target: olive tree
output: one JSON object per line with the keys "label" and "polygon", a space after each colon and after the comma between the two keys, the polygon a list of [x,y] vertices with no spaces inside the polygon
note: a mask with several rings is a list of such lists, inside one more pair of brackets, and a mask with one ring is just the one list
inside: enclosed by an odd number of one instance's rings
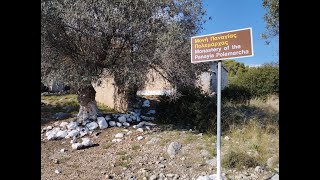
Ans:
{"label": "olive tree", "polygon": [[146,79],[146,75],[150,69],[156,70],[165,78],[176,86],[187,86],[192,85],[198,73],[209,66],[205,63],[194,65],[190,63],[190,37],[197,34],[202,28],[204,11],[200,0],[77,0],[41,0],[41,74],[42,80],[49,79],[54,79],[65,82],[78,89],[77,93],[80,106],[78,117],[79,121],[87,119],[96,119],[98,110],[96,105],[94,89],[91,82],[99,83],[99,80],[105,76],[112,76],[120,89],[136,91],[138,87],[142,87]]}

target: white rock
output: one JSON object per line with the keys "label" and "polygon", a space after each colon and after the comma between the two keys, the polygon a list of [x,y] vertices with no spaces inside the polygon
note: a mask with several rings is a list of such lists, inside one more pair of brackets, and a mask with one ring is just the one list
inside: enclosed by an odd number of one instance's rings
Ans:
{"label": "white rock", "polygon": [[230,139],[227,135],[226,137],[225,135],[224,140],[229,141]]}
{"label": "white rock", "polygon": [[57,174],[60,174],[62,172],[59,170],[55,170],[56,175]]}
{"label": "white rock", "polygon": [[137,140],[142,140],[143,138],[143,136],[139,136],[138,135]]}
{"label": "white rock", "polygon": [[71,130],[73,131],[70,131],[66,137],[67,138],[71,138],[72,136],[72,138],[79,135],[79,131],[75,130]]}
{"label": "white rock", "polygon": [[145,100],[143,103],[142,107],[150,107],[150,101],[149,100]]}
{"label": "white rock", "polygon": [[132,131],[128,131],[126,134],[128,135],[132,133]]}
{"label": "white rock", "polygon": [[107,116],[106,114],[105,119],[107,121],[111,120],[111,118],[108,114]]}
{"label": "white rock", "polygon": [[80,132],[80,137],[82,137],[88,134],[89,130],[86,126],[86,129],[82,128],[84,129],[80,129],[82,130],[78,132]]}
{"label": "white rock", "polygon": [[75,143],[73,144],[72,145],[72,149],[77,150],[83,147],[84,146],[80,143]]}
{"label": "white rock", "polygon": [[119,118],[118,116],[118,121],[122,123],[125,122],[126,122],[126,117],[124,116],[120,116]]}
{"label": "white rock", "polygon": [[48,126],[47,125],[46,130],[50,130],[54,128],[52,126]]}
{"label": "white rock", "polygon": [[51,140],[56,139],[56,134],[57,133],[54,132],[50,133],[47,137],[48,140]]}
{"label": "white rock", "polygon": [[85,147],[91,146],[92,144],[91,140],[88,138],[82,138],[82,143],[81,144]]}
{"label": "white rock", "polygon": [[123,125],[124,126],[128,127],[129,126],[131,125],[127,122],[124,122]]}
{"label": "white rock", "polygon": [[180,150],[182,146],[179,142],[171,142],[169,146],[168,147],[167,152],[171,158],[175,157],[175,156]]}
{"label": "white rock", "polygon": [[61,153],[65,152],[65,149],[61,149],[60,151]]}
{"label": "white rock", "polygon": [[262,172],[262,168],[260,166],[256,166],[255,168],[255,172],[261,173]]}
{"label": "white rock", "polygon": [[150,110],[146,113],[147,115],[154,114],[157,112],[155,110]]}
{"label": "white rock", "polygon": [[140,117],[145,120],[149,121],[150,120],[154,120],[154,117],[149,117],[141,115]]}
{"label": "white rock", "polygon": [[108,127],[108,123],[106,121],[104,117],[98,117],[97,120],[98,124],[100,129],[104,129]]}
{"label": "white rock", "polygon": [[118,122],[115,124],[119,127],[121,127],[123,125],[119,122]]}
{"label": "white rock", "polygon": [[118,133],[114,136],[117,138],[121,138],[125,135],[122,133]]}
{"label": "white rock", "polygon": [[135,125],[131,126],[135,129],[137,128],[137,125]]}
{"label": "white rock", "polygon": [[208,177],[210,176],[200,176],[195,180],[212,180]]}
{"label": "white rock", "polygon": [[68,132],[66,130],[62,131],[61,130],[56,133],[56,138],[61,139],[65,138],[68,134]]}
{"label": "white rock", "polygon": [[138,128],[137,131],[141,132],[145,131],[141,128]]}
{"label": "white rock", "polygon": [[78,123],[73,121],[71,121],[67,126],[68,129],[76,129],[76,128],[78,125]]}
{"label": "white rock", "polygon": [[279,180],[279,176],[280,175],[276,174],[273,176],[272,177],[270,180]]}
{"label": "white rock", "polygon": [[149,122],[145,122],[144,124],[148,126],[156,126],[156,124]]}
{"label": "white rock", "polygon": [[95,122],[92,122],[85,125],[91,130],[95,130],[94,129],[98,128],[99,125]]}
{"label": "white rock", "polygon": [[114,121],[109,121],[109,125],[113,127],[116,126],[116,122]]}
{"label": "white rock", "polygon": [[61,122],[60,125],[60,127],[66,127],[68,124],[68,122]]}
{"label": "white rock", "polygon": [[112,142],[121,142],[123,140],[121,139],[113,139]]}
{"label": "white rock", "polygon": [[137,128],[140,128],[144,126],[145,125],[145,121],[143,121],[136,125]]}
{"label": "white rock", "polygon": [[128,122],[132,122],[132,119],[130,117],[125,120]]}
{"label": "white rock", "polygon": [[148,130],[151,130],[149,126],[144,127]]}
{"label": "white rock", "polygon": [[70,143],[73,144],[77,142],[77,137],[75,135],[72,140],[71,139]]}

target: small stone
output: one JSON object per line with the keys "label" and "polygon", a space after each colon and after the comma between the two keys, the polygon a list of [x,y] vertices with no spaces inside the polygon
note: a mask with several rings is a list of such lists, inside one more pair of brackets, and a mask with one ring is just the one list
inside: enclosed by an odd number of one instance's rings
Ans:
{"label": "small stone", "polygon": [[73,144],[72,145],[72,149],[74,150],[78,150],[84,146],[80,143],[75,143]]}
{"label": "small stone", "polygon": [[155,110],[150,110],[146,113],[147,115],[154,114],[157,112]]}
{"label": "small stone", "polygon": [[159,159],[160,161],[164,161],[166,159],[164,157],[160,157]]}
{"label": "small stone", "polygon": [[57,174],[60,174],[61,172],[61,170],[55,170],[56,175]]}
{"label": "small stone", "polygon": [[262,168],[260,166],[256,166],[255,168],[255,172],[261,173],[262,172]]}
{"label": "small stone", "polygon": [[143,136],[139,136],[138,135],[137,140],[142,140],[143,138]]}
{"label": "small stone", "polygon": [[77,137],[75,135],[72,140],[71,139],[70,143],[73,144],[77,142]]}
{"label": "small stone", "polygon": [[167,167],[163,164],[160,164],[159,167],[160,168],[164,168]]}
{"label": "small stone", "polygon": [[224,140],[229,141],[230,139],[227,135],[226,137],[225,135]]}
{"label": "small stone", "polygon": [[171,178],[174,177],[175,174],[166,174],[166,178],[167,177]]}
{"label": "small stone", "polygon": [[75,130],[71,130],[73,131],[70,131],[66,137],[67,138],[71,138],[72,136],[72,138],[79,135],[79,131]]}
{"label": "small stone", "polygon": [[76,129],[78,127],[78,123],[73,121],[71,121],[67,126],[68,129]]}
{"label": "small stone", "polygon": [[185,160],[185,157],[183,157],[181,158],[179,159],[183,161]]}
{"label": "small stone", "polygon": [[93,130],[99,127],[99,126],[96,122],[92,122],[85,125],[91,130]]}
{"label": "small stone", "polygon": [[145,100],[143,103],[142,107],[150,107],[150,101],[149,100]]}
{"label": "small stone", "polygon": [[122,133],[118,133],[114,136],[117,138],[121,138],[125,135]]}
{"label": "small stone", "polygon": [[118,122],[115,124],[119,127],[121,127],[123,125],[119,122]]}
{"label": "small stone", "polygon": [[280,175],[276,174],[272,176],[270,180],[279,180],[279,176]]}
{"label": "small stone", "polygon": [[61,149],[60,151],[61,153],[65,152],[65,149]]}
{"label": "small stone", "polygon": [[123,140],[121,139],[113,139],[112,142],[121,142]]}
{"label": "small stone", "polygon": [[125,122],[126,122],[126,117],[124,116],[120,116],[119,118],[118,116],[118,121],[122,123]]}
{"label": "small stone", "polygon": [[131,125],[127,122],[125,122],[121,125],[128,127]]}
{"label": "small stone", "polygon": [[126,134],[128,135],[132,133],[132,131],[128,131]]}
{"label": "small stone", "polygon": [[113,127],[116,126],[116,122],[114,121],[109,121],[109,125]]}
{"label": "small stone", "polygon": [[100,129],[104,129],[108,127],[108,124],[104,117],[98,117],[97,120],[98,124]]}
{"label": "small stone", "polygon": [[274,169],[278,174],[279,172],[279,168],[274,168]]}
{"label": "small stone", "polygon": [[55,164],[59,164],[59,160],[57,159],[53,159],[53,161]]}
{"label": "small stone", "polygon": [[123,129],[123,131],[128,132],[130,130],[126,129]]}
{"label": "small stone", "polygon": [[66,130],[62,131],[61,130],[57,132],[56,137],[56,138],[61,139],[65,138],[68,134]]}
{"label": "small stone", "polygon": [[92,146],[92,143],[90,139],[88,138],[82,138],[82,144],[81,142],[82,146],[87,147]]}
{"label": "small stone", "polygon": [[141,128],[138,128],[137,131],[141,132],[145,131]]}
{"label": "small stone", "polygon": [[61,122],[60,125],[60,127],[66,127],[68,124],[68,122]]}
{"label": "small stone", "polygon": [[54,128],[52,126],[48,126],[47,125],[46,130],[50,130]]}
{"label": "small stone", "polygon": [[155,175],[153,175],[149,177],[149,180],[156,180],[157,178],[157,176]]}
{"label": "small stone", "polygon": [[180,150],[182,146],[179,142],[171,142],[169,146],[168,147],[167,152],[171,158],[175,157],[175,156]]}

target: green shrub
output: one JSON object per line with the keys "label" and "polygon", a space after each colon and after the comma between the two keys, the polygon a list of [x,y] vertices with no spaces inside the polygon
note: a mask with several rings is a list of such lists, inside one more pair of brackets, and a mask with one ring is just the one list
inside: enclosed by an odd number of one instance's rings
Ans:
{"label": "green shrub", "polygon": [[210,131],[216,129],[216,99],[205,94],[201,92],[200,88],[186,88],[178,91],[183,95],[177,99],[173,101],[169,96],[161,96],[160,101],[156,108],[157,108],[157,116],[156,118],[159,123],[173,124],[189,128],[194,128],[202,132],[206,131],[210,129]]}
{"label": "green shrub", "polygon": [[265,64],[265,65],[255,68],[257,67],[252,67],[245,73],[241,73],[237,75],[237,78],[233,79],[234,80],[230,82],[230,85],[237,86],[241,87],[249,91],[251,96],[256,97],[261,97],[263,98],[271,94],[277,94],[279,91],[279,67],[271,64]]}
{"label": "green shrub", "polygon": [[259,164],[255,158],[248,155],[244,153],[240,152],[230,151],[222,158],[222,166],[225,168],[234,168],[241,169],[242,166],[245,166],[246,168],[255,167]]}
{"label": "green shrub", "polygon": [[248,104],[248,103],[251,98],[251,94],[249,90],[249,89],[246,88],[242,86],[231,84],[230,85],[223,89],[222,92],[222,100],[225,101],[229,101],[236,104],[239,103],[241,103]]}

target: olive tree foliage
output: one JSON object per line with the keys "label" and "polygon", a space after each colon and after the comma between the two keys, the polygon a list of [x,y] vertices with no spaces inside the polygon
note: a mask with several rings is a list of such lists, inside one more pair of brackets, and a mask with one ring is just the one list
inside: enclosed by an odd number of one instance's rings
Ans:
{"label": "olive tree foliage", "polygon": [[42,0],[41,5],[41,71],[43,79],[58,79],[75,87],[81,87],[96,81],[105,74],[113,76],[118,86],[123,89],[140,86],[145,82],[147,70],[153,69],[157,70],[167,79],[175,85],[190,85],[196,76],[207,64],[192,65],[189,60],[190,56],[190,37],[196,34],[201,28],[204,12],[201,1],[185,0],[87,0],[80,1],[74,0]]}
{"label": "olive tree foliage", "polygon": [[[266,12],[264,16],[264,20],[266,23],[266,33],[262,34],[262,38],[267,39],[273,38],[274,37],[278,37],[279,33],[279,0],[263,0],[262,4],[264,9],[266,10]],[[265,42],[268,44],[271,42],[268,40]]]}
{"label": "olive tree foliage", "polygon": [[78,99],[81,106],[78,118],[82,111],[90,113],[83,118],[96,118],[95,91],[92,86],[91,82],[98,82],[103,76],[112,76],[120,90],[135,90],[145,84],[147,72],[152,69],[158,72],[175,86],[188,86],[193,85],[197,74],[209,67],[206,63],[194,65],[190,63],[190,37],[197,34],[202,28],[204,11],[201,0],[76,0],[41,0],[41,70],[42,80],[51,79],[65,82],[78,89]]}

